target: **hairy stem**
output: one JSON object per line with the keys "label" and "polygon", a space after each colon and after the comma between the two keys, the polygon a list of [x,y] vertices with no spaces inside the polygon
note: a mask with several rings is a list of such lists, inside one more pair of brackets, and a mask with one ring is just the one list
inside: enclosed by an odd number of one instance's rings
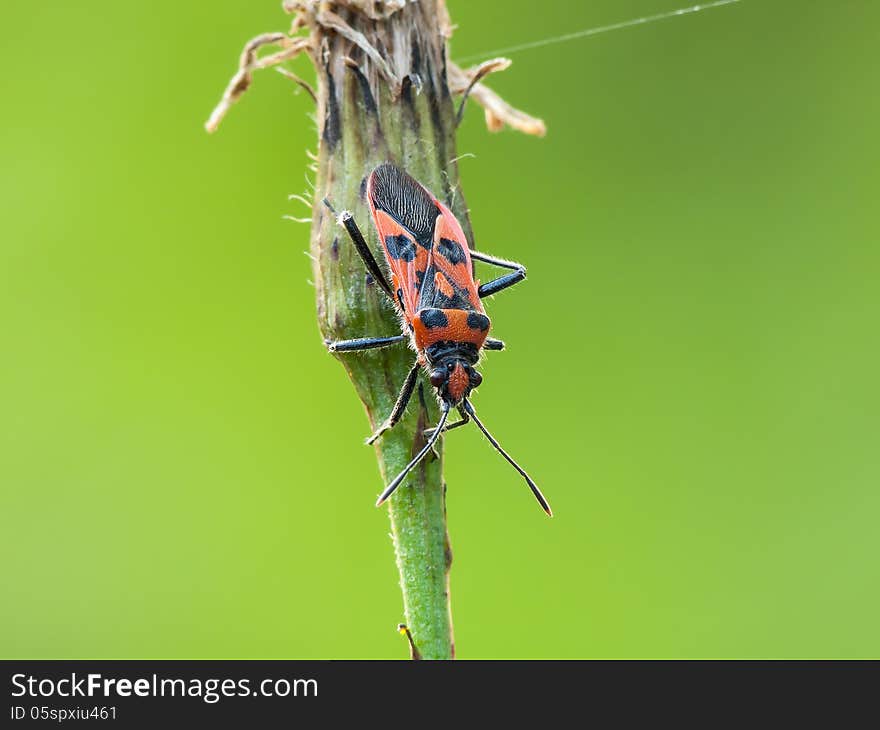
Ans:
{"label": "hairy stem", "polygon": [[[507,59],[496,59],[466,71],[447,61],[446,44],[451,28],[443,0],[284,0],[284,8],[295,16],[290,33],[265,33],[244,47],[237,72],[205,126],[212,132],[249,87],[254,72],[308,53],[317,69],[317,91],[287,69],[281,71],[305,88],[317,100],[319,135],[311,240],[319,326],[325,341],[397,334],[400,328],[394,308],[367,273],[352,243],[322,201],[328,199],[336,210],[350,210],[379,262],[383,259],[364,198],[366,177],[378,164],[389,160],[397,163],[444,201],[457,217],[470,243],[473,239],[466,206],[460,191],[454,138],[462,109],[455,110],[452,95],[468,96],[484,107],[488,127],[494,131],[506,125],[527,133],[543,135],[544,123],[513,108],[479,82],[487,74],[508,67]],[[413,658],[449,659],[454,653],[448,579],[452,556],[447,533],[441,438],[432,457],[424,459],[387,502]],[[364,405],[373,430],[385,420],[414,361],[414,353],[402,346],[338,355]],[[425,444],[424,430],[436,424],[439,411],[431,387],[421,381],[404,418],[374,444],[382,479],[368,480],[377,494]],[[281,49],[260,57],[257,51],[267,45]],[[365,478],[365,503],[370,492]]]}
{"label": "hairy stem", "polygon": [[[399,325],[392,306],[368,276],[351,242],[320,201],[326,196],[337,209],[347,208],[359,223],[378,260],[383,260],[363,195],[365,178],[377,164],[392,159],[449,203],[467,229],[467,213],[459,191],[455,155],[455,112],[446,79],[444,38],[437,4],[429,0],[408,5],[386,18],[373,20],[356,11],[338,7],[328,29],[319,13],[314,20],[313,37],[319,50],[319,117],[321,126],[312,237],[319,324],[326,340],[398,333]],[[442,446],[438,445],[436,457],[423,460],[388,502],[406,621],[421,657],[428,659],[452,658],[453,648],[448,581],[451,558],[446,523],[445,490],[442,475]],[[378,427],[390,412],[415,356],[404,345],[383,350],[338,356],[352,379],[373,428]],[[421,382],[403,420],[375,444],[381,477],[385,484],[396,476],[425,443],[423,431],[437,421],[438,413],[432,390]],[[353,33],[339,33],[342,22],[369,47],[352,42]],[[370,492],[366,484],[381,492],[382,482],[365,480],[365,499]],[[378,64],[372,50],[380,54],[386,65]]]}

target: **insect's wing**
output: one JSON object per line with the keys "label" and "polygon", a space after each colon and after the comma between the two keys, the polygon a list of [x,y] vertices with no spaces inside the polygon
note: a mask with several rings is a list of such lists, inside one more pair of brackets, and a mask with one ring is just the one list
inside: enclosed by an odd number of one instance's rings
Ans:
{"label": "insect's wing", "polygon": [[432,254],[425,276],[426,283],[422,290],[419,305],[441,309],[459,309],[483,311],[473,276],[473,267],[465,235],[457,219],[447,207],[435,199],[434,203],[440,213],[436,220],[433,239]]}
{"label": "insect's wing", "polygon": [[408,316],[412,316],[418,310],[421,290],[431,259],[431,250],[434,243],[435,222],[442,212],[429,192],[409,175],[390,163],[384,163],[376,168],[369,177],[367,187],[367,196],[374,222],[385,253],[386,260],[392,273],[392,283],[396,291],[400,292],[401,305]]}

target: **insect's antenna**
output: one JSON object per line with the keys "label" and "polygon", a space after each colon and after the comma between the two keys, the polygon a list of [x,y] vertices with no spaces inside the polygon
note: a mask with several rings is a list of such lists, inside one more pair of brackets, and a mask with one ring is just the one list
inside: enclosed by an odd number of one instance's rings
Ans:
{"label": "insect's antenna", "polygon": [[444,403],[442,413],[437,425],[425,445],[421,450],[409,463],[402,471],[386,488],[382,493],[376,502],[376,506],[379,506],[388,499],[403,481],[408,474],[431,450],[441,434],[449,415],[450,407],[449,403]]}
{"label": "insect's antenna", "polygon": [[535,497],[547,515],[552,517],[552,511],[547,501],[537,486],[528,474],[513,459],[500,445],[489,432],[477,416],[472,406],[466,398],[463,402],[465,410],[492,445],[524,478]]}

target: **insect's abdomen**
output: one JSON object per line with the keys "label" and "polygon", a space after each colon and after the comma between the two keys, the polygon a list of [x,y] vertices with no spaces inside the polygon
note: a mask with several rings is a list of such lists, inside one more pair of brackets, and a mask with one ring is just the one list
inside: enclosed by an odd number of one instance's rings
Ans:
{"label": "insect's abdomen", "polygon": [[416,346],[422,351],[440,341],[471,343],[478,349],[482,347],[487,337],[491,322],[485,314],[471,310],[425,308],[416,313],[412,321]]}

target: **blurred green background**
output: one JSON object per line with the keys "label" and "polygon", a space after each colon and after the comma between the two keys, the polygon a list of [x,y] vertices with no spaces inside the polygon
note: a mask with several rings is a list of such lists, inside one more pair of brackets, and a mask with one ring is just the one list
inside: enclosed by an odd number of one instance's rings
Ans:
{"label": "blurred green background", "polygon": [[[519,479],[471,428],[447,438],[454,622],[459,657],[880,657],[880,546],[878,161],[877,2],[745,1],[737,5],[513,55],[514,67],[490,81],[508,100],[548,121],[545,140],[485,132],[480,108],[470,107],[460,136],[461,172],[480,248],[527,263],[529,283],[491,301],[488,309],[509,352],[488,357],[477,407],[502,441],[538,478],[557,515],[546,520]],[[277,1],[12,3],[5,7],[0,127],[0,321],[2,325],[0,464],[0,657],[404,657],[407,648],[394,629],[402,613],[386,513],[371,506],[381,484],[372,451],[361,444],[369,426],[342,369],[322,348],[315,323],[307,228],[281,219],[306,212],[286,195],[305,192],[306,149],[316,148],[312,102],[279,75],[265,71],[213,138],[201,128],[232,72],[245,39],[289,24]],[[676,0],[480,3],[451,0],[455,57],[676,8]]]}

